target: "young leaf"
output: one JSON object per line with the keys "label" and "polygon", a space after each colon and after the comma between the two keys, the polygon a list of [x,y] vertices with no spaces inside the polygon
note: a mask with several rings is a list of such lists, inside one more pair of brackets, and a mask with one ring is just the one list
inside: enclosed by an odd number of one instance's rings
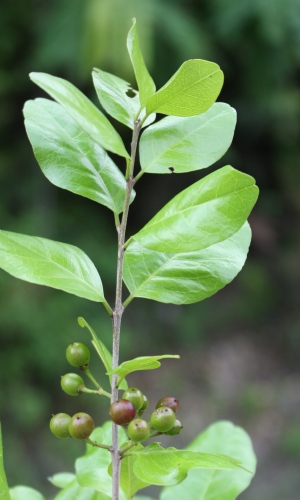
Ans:
{"label": "young leaf", "polygon": [[208,61],[197,59],[185,61],[178,70],[164,86],[147,100],[146,105],[147,114],[154,113],[160,113],[168,115],[181,116],[191,116],[203,113],[210,108],[217,98],[223,85],[224,77],[223,73],[217,64]]}
{"label": "young leaf", "polygon": [[141,136],[140,145],[140,161],[142,171],[149,173],[182,173],[202,169],[211,165],[224,155],[231,144],[236,123],[236,111],[225,103],[215,103],[204,113],[200,115],[187,117],[167,117],[146,129]]}
{"label": "young leaf", "polygon": [[0,425],[0,500],[11,500],[11,499],[7,482],[4,468],[3,455],[2,436],[1,429],[1,423]]}
{"label": "young leaf", "polygon": [[250,438],[242,428],[234,426],[231,422],[219,422],[212,425],[195,439],[187,449],[192,451],[222,453],[237,457],[251,473],[244,470],[228,471],[217,470],[213,471],[191,471],[186,479],[183,483],[171,488],[167,487],[163,489],[160,500],[180,500],[185,497],[191,500],[211,500],[215,499],[222,500],[235,500],[239,494],[247,488],[252,479],[256,464],[256,460],[251,443]]}
{"label": "young leaf", "polygon": [[50,240],[43,238],[24,235],[16,233],[4,231],[0,231],[0,268],[17,278],[33,283],[43,285],[62,290],[93,301],[100,302],[104,301],[103,289],[100,277],[94,265],[87,255],[80,249],[71,245]]}
{"label": "young leaf", "polygon": [[71,482],[73,482],[76,477],[73,473],[64,472],[62,473],[57,473],[47,479],[55,486],[62,489],[67,487]]}
{"label": "young leaf", "polygon": [[240,461],[224,455],[181,450],[170,448],[164,449],[158,443],[154,443],[141,450],[129,450],[128,455],[134,454],[135,458],[133,469],[136,476],[142,481],[157,485],[175,485],[181,482],[186,478],[189,471],[193,469],[226,470],[235,470],[243,468]]}
{"label": "young leaf", "polygon": [[176,355],[162,355],[158,356],[146,356],[140,357],[124,362],[115,369],[107,372],[108,375],[117,374],[119,378],[118,386],[120,386],[121,381],[129,374],[133,372],[138,371],[152,370],[160,367],[161,363],[157,360],[168,358],[174,358],[179,359],[180,356]]}
{"label": "young leaf", "polygon": [[132,238],[144,247],[164,253],[181,253],[199,251],[223,240],[229,237],[240,229],[247,219],[258,197],[258,190],[254,178],[227,166],[216,171],[190,186],[177,195],[161,210],[155,215],[153,219],[136,234]]}
{"label": "young leaf", "polygon": [[85,487],[80,486],[76,478],[70,483],[54,497],[54,500],[111,500],[111,496],[106,495],[102,493],[96,492],[93,488]]}
{"label": "young leaf", "polygon": [[[107,450],[88,445],[87,447],[85,455],[77,459],[75,464],[77,481],[82,486],[92,488],[97,491],[105,494],[111,497],[112,479],[108,472],[108,468],[111,461],[111,455]],[[93,440],[102,444],[111,445],[112,441],[112,429],[111,422],[106,422],[103,426],[95,429],[90,437]],[[123,428],[119,427],[119,443],[122,443],[128,439]],[[124,500],[127,497],[121,491],[120,499]]]}
{"label": "young leaf", "polygon": [[152,78],[149,73],[146,67],[140,47],[137,29],[136,25],[136,21],[137,20],[133,19],[133,25],[128,34],[127,41],[127,47],[129,54],[134,70],[139,90],[140,100],[142,106],[144,107],[147,99],[155,93],[156,88]]}
{"label": "young leaf", "polygon": [[126,158],[130,157],[125,148],[121,138],[109,121],[105,116],[82,92],[69,82],[63,79],[44,73],[30,73],[31,80],[39,86],[54,99],[63,106],[83,130],[90,135],[92,139],[105,149]]}
{"label": "young leaf", "polygon": [[[44,496],[36,490],[32,488],[24,486],[16,486],[10,489],[10,499],[13,500],[46,500]],[[1,500],[3,499],[0,495]],[[4,496],[3,500],[5,500]],[[1,496],[1,491],[0,494]]]}
{"label": "young leaf", "polygon": [[[78,323],[82,328],[86,327],[90,331],[92,338],[92,342],[100,358],[101,359],[106,370],[108,373],[112,368],[112,355],[101,340],[97,336],[95,332],[85,320],[84,318],[80,317],[78,319]],[[119,388],[126,390],[128,387],[125,378]],[[110,382],[112,381],[112,377],[110,374]]]}
{"label": "young leaf", "polygon": [[25,124],[26,130],[36,158],[44,174],[53,184],[57,186],[93,200],[106,206],[114,212],[119,214],[123,210],[126,186],[125,178],[103,148],[96,143],[77,123],[64,109],[59,103],[46,99],[37,99],[33,101],[27,101],[24,108]]}
{"label": "young leaf", "polygon": [[170,254],[150,250],[143,247],[137,242],[131,243],[125,253],[123,279],[131,294],[130,298],[139,297],[155,300],[166,303],[181,304],[192,303],[203,300],[212,295],[229,283],[240,271],[245,263],[251,239],[250,225],[246,222],[241,229],[225,240],[212,245],[197,252]]}

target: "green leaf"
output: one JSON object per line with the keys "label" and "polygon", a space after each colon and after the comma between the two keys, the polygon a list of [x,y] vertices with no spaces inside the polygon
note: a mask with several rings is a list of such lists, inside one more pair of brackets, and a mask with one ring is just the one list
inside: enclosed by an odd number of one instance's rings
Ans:
{"label": "green leaf", "polygon": [[122,139],[106,117],[82,92],[69,82],[63,79],[44,73],[30,73],[31,80],[39,86],[54,99],[64,107],[64,108],[85,132],[90,135],[92,139],[105,149],[126,158],[130,157],[125,149]]}
{"label": "green leaf", "polygon": [[67,244],[57,242],[43,238],[30,236],[6,231],[0,231],[0,267],[11,275],[15,277],[32,283],[49,286],[93,301],[100,302],[104,301],[102,282],[94,265],[87,255],[77,247]]}
{"label": "green leaf", "polygon": [[123,279],[131,294],[130,298],[137,297],[150,299],[166,303],[181,304],[188,304],[203,300],[212,295],[232,281],[242,268],[245,263],[251,239],[251,232],[249,224],[245,223],[241,229],[228,238],[197,252],[170,254],[155,251],[144,248],[137,242],[131,243],[125,253]]}
{"label": "green leaf", "polygon": [[[120,480],[120,485],[122,489],[127,496],[127,498],[132,498],[135,493],[140,490],[151,485],[141,480],[135,475],[133,465],[134,467],[135,456],[124,456],[121,461]],[[143,449],[143,447],[139,442],[134,449],[139,450]],[[110,464],[108,471],[112,477],[112,464]],[[122,446],[129,444],[125,442]]]}
{"label": "green leaf", "polygon": [[[78,483],[82,486],[92,488],[97,491],[105,494],[111,497],[112,485],[112,479],[108,472],[108,468],[111,461],[111,455],[109,451],[88,445],[84,456],[77,459],[75,466]],[[90,437],[93,440],[106,445],[111,445],[112,441],[112,427],[111,422],[106,422],[103,426],[95,429]],[[119,443],[126,441],[128,439],[123,428],[119,427]],[[123,500],[127,497],[122,493],[119,499]]]}
{"label": "green leaf", "polygon": [[23,486],[16,486],[10,489],[10,496],[11,500],[46,500],[45,497],[36,490],[29,487]]}
{"label": "green leaf", "polygon": [[161,495],[161,500],[181,500],[184,498],[191,500],[235,500],[239,494],[247,488],[252,479],[256,464],[256,460],[250,439],[244,430],[235,426],[229,422],[219,422],[212,425],[205,431],[201,434],[188,446],[188,450],[206,452],[223,453],[235,457],[242,462],[244,466],[253,473],[247,472],[241,469],[234,471],[222,471],[218,470],[210,471],[191,471],[185,481],[181,484],[174,487],[164,489]]}
{"label": "green leaf", "polygon": [[11,499],[7,482],[4,468],[3,455],[2,436],[1,427],[1,423],[0,425],[0,500],[11,500]]}
{"label": "green leaf", "polygon": [[258,197],[258,189],[252,177],[227,166],[216,171],[190,186],[176,196],[156,214],[154,218],[136,234],[132,238],[144,247],[161,252],[170,253],[181,253],[199,251],[221,241],[229,237],[240,229],[247,219]]}
{"label": "green leaf", "polygon": [[111,496],[106,495],[102,493],[96,492],[93,488],[85,487],[80,486],[76,478],[73,481],[55,496],[54,500],[111,500]]}
{"label": "green leaf", "polygon": [[181,116],[191,116],[203,113],[210,108],[217,98],[223,85],[224,77],[223,73],[217,64],[208,61],[197,59],[185,61],[178,70],[164,86],[147,100],[146,105],[147,114],[154,113],[160,113],[168,115]]}
{"label": "green leaf", "polygon": [[47,479],[55,486],[59,488],[65,488],[72,482],[73,482],[76,476],[72,473],[65,472],[61,473],[57,473]]}
{"label": "green leaf", "polygon": [[146,67],[140,47],[136,23],[136,19],[133,19],[133,25],[128,34],[127,41],[127,47],[132,64],[134,69],[136,80],[138,85],[141,105],[144,107],[147,99],[155,93],[156,88],[152,78],[149,73]]}
{"label": "green leaf", "polygon": [[77,123],[64,109],[61,105],[47,99],[37,99],[33,101],[27,101],[24,108],[25,125],[29,139],[32,145],[35,156],[44,174],[54,185],[90,199],[106,206],[115,213],[121,213],[123,209],[126,189],[126,182],[124,176],[102,147],[97,144]]}
{"label": "green leaf", "polygon": [[[125,125],[132,129],[134,128],[134,122],[138,115],[141,106],[138,92],[132,90],[130,84],[114,75],[103,71],[99,69],[95,69],[92,74],[95,88],[100,102],[107,113]],[[155,120],[155,114],[151,114],[144,122],[143,126],[147,126]],[[129,97],[127,93],[130,89],[136,94],[134,97]],[[143,119],[145,115],[145,110],[140,113],[140,118]]]}
{"label": "green leaf", "polygon": [[166,485],[170,486],[180,483],[186,478],[189,471],[193,469],[226,470],[234,470],[242,468],[240,461],[230,457],[219,454],[215,454],[192,451],[178,450],[174,448],[163,449],[158,443],[153,443],[140,451],[132,449],[127,453],[135,455],[134,468],[135,475],[141,480],[145,482],[157,485]]}
{"label": "green leaf", "polygon": [[108,375],[117,374],[119,378],[118,386],[120,386],[120,382],[129,374],[136,371],[141,371],[152,370],[160,367],[161,363],[157,360],[171,358],[179,359],[181,357],[177,355],[161,355],[159,356],[148,356],[138,357],[134,359],[124,362],[115,369],[111,370],[107,373]]}
{"label": "green leaf", "polygon": [[201,115],[186,117],[167,117],[146,129],[141,136],[140,145],[140,161],[142,171],[149,173],[181,173],[193,171],[205,168],[211,165],[224,155],[231,144],[236,123],[236,111],[225,103],[214,103],[211,108]]}
{"label": "green leaf", "polygon": [[[108,373],[112,368],[112,355],[101,340],[97,336],[95,332],[85,320],[84,318],[80,317],[78,319],[78,323],[82,328],[86,327],[90,331],[92,338],[92,342],[100,358],[101,359],[106,370]],[[126,380],[123,380],[119,388],[126,390],[128,387]],[[110,376],[110,382],[112,382],[112,376]]]}

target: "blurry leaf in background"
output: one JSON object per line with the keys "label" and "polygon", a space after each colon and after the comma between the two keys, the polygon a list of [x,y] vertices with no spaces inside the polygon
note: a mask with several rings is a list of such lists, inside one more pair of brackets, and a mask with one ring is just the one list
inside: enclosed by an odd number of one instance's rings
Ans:
{"label": "blurry leaf in background", "polygon": [[36,490],[32,488],[24,486],[16,486],[10,489],[10,496],[11,500],[46,500],[44,496]]}
{"label": "blurry leaf in background", "polygon": [[1,427],[1,423],[0,426],[0,500],[10,500],[10,496],[4,468],[3,455],[2,436]]}

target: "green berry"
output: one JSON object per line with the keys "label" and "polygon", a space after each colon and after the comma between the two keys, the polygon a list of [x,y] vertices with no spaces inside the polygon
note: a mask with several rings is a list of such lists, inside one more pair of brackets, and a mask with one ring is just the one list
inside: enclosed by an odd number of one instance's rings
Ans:
{"label": "green berry", "polygon": [[176,435],[180,433],[183,427],[180,421],[176,419],[174,423],[174,425],[170,430],[166,432],[166,434],[172,436]]}
{"label": "green berry", "polygon": [[130,422],[135,418],[136,412],[134,405],[128,400],[124,399],[120,399],[113,403],[110,407],[109,413],[112,421],[118,425],[126,425]]}
{"label": "green berry", "polygon": [[174,425],[176,419],[174,411],[171,408],[167,407],[160,407],[153,412],[151,416],[150,422],[152,427],[156,430],[160,432],[164,433],[170,430]]}
{"label": "green berry", "polygon": [[69,363],[73,366],[80,368],[84,366],[88,365],[90,358],[90,352],[88,348],[88,347],[81,343],[72,343],[67,347],[66,352],[66,357]]}
{"label": "green berry", "polygon": [[156,406],[156,408],[163,407],[168,407],[172,409],[176,414],[177,411],[179,406],[179,402],[178,399],[172,396],[165,396],[159,400]]}
{"label": "green berry", "polygon": [[50,421],[50,429],[53,434],[57,437],[62,439],[70,437],[69,426],[69,424],[71,420],[71,416],[65,413],[59,413],[55,415],[54,414]]}
{"label": "green berry", "polygon": [[127,432],[129,436],[133,442],[142,442],[149,438],[150,434],[150,427],[148,423],[144,420],[140,419],[135,419],[130,422],[127,429]]}
{"label": "green berry", "polygon": [[69,432],[72,437],[76,439],[83,440],[87,439],[90,435],[94,429],[94,422],[91,416],[83,412],[79,412],[74,415],[71,419],[69,425]]}
{"label": "green berry", "polygon": [[123,394],[122,399],[125,399],[131,402],[134,406],[136,410],[137,411],[141,409],[141,408],[144,404],[144,396],[142,392],[139,389],[135,388],[128,388]]}
{"label": "green berry", "polygon": [[144,395],[143,396],[144,402],[142,407],[141,407],[139,411],[140,411],[144,412],[148,407],[149,406],[149,402],[148,398]]}
{"label": "green berry", "polygon": [[61,386],[64,392],[72,396],[78,396],[79,394],[79,388],[80,386],[84,386],[84,382],[82,378],[78,375],[74,373],[68,373],[61,377]]}

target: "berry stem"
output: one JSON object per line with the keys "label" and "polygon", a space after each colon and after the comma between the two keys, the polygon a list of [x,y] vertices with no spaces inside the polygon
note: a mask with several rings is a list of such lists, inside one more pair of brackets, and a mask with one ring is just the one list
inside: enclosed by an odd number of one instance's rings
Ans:
{"label": "berry stem", "polygon": [[103,395],[109,398],[109,399],[111,398],[111,394],[105,391],[105,390],[100,387],[98,387],[98,390],[93,390],[89,389],[84,386],[80,386],[78,390],[79,393],[95,394],[99,396]]}
{"label": "berry stem", "polygon": [[91,445],[92,446],[93,446],[111,451],[111,446],[99,443],[97,443],[97,442],[90,439],[91,438],[86,438],[88,439],[85,439],[85,442]]}
{"label": "berry stem", "polygon": [[119,454],[122,458],[124,454],[133,447],[137,445],[139,443],[131,442],[129,444],[119,450]]}

